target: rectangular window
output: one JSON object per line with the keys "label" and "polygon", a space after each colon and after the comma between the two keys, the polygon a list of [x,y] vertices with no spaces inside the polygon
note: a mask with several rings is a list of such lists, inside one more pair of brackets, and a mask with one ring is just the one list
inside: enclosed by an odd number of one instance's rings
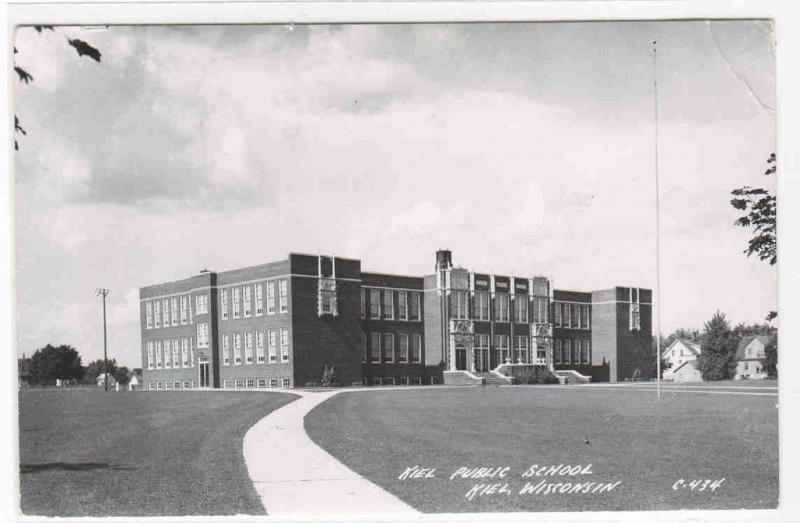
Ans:
{"label": "rectangular window", "polygon": [[169,340],[164,340],[163,344],[164,356],[164,368],[167,369],[171,368],[172,364],[171,357],[171,349]]}
{"label": "rectangular window", "polygon": [[267,314],[271,315],[275,314],[276,310],[276,305],[275,282],[271,281],[267,283]]}
{"label": "rectangular window", "polygon": [[394,386],[395,384],[394,378],[392,377],[385,377],[384,380],[383,385],[386,386]]}
{"label": "rectangular window", "polygon": [[148,369],[153,369],[155,365],[154,352],[154,345],[152,341],[148,341],[147,344],[147,353],[148,365]]}
{"label": "rectangular window", "polygon": [[156,385],[157,390],[163,390],[163,382],[157,380]]}
{"label": "rectangular window", "polygon": [[200,294],[196,296],[196,306],[195,310],[196,314],[204,314],[208,313],[208,294]]}
{"label": "rectangular window", "polygon": [[267,382],[266,378],[258,378],[257,382],[258,388],[264,388],[267,386]]}
{"label": "rectangular window", "polygon": [[172,339],[172,344],[173,364],[176,369],[180,366],[180,361],[179,344],[177,339]]}
{"label": "rectangular window", "polygon": [[246,388],[250,389],[255,387],[255,382],[254,378],[247,378],[245,384]]}
{"label": "rectangular window", "polygon": [[289,342],[288,329],[283,328],[280,330],[281,340],[281,362],[289,362]]}
{"label": "rectangular window", "polygon": [[227,320],[229,317],[229,298],[228,289],[222,289],[220,293],[221,297],[221,316],[222,320]]}
{"label": "rectangular window", "polygon": [[288,311],[288,284],[287,280],[283,279],[279,281],[279,309],[282,314]]}
{"label": "rectangular window", "polygon": [[235,379],[234,381],[235,389],[241,389],[243,386],[243,380],[241,379]]}
{"label": "rectangular window", "polygon": [[232,290],[232,309],[233,307],[232,316],[234,318],[239,318],[241,315],[241,287],[233,287]]}
{"label": "rectangular window", "polygon": [[562,310],[561,303],[553,303],[553,311],[554,327],[562,327]]}
{"label": "rectangular window", "polygon": [[527,336],[515,336],[515,361],[518,363],[528,363],[528,340]]}
{"label": "rectangular window", "polygon": [[586,364],[590,364],[591,358],[591,344],[590,340],[586,339],[583,343],[584,347],[583,348],[583,359],[584,357],[583,363]]}
{"label": "rectangular window", "polygon": [[468,291],[461,291],[455,290],[451,291],[450,300],[451,317],[455,319],[468,319],[468,308],[467,304],[468,298]]}
{"label": "rectangular window", "polygon": [[564,339],[564,364],[572,364],[572,343],[571,339]]}
{"label": "rectangular window", "polygon": [[153,303],[154,307],[154,324],[155,328],[159,328],[161,324],[161,316],[160,301],[156,299]]}
{"label": "rectangular window", "polygon": [[194,368],[194,351],[193,338],[190,337],[188,341],[189,341],[190,364],[190,368]]}
{"label": "rectangular window", "polygon": [[255,284],[255,312],[256,316],[262,316],[264,311],[263,298],[263,284]]}
{"label": "rectangular window", "polygon": [[489,293],[484,291],[476,291],[474,297],[474,319],[481,321],[489,321]]}
{"label": "rectangular window", "polygon": [[570,328],[572,323],[571,313],[572,309],[570,304],[563,304],[563,310],[564,314],[563,321],[563,326],[566,328]]}
{"label": "rectangular window", "polygon": [[389,320],[394,320],[393,291],[389,290],[383,290],[383,318]]}
{"label": "rectangular window", "polygon": [[183,383],[183,387],[184,389],[188,389],[193,388],[191,385],[190,381],[184,381]]}
{"label": "rectangular window", "polygon": [[268,330],[268,344],[269,362],[274,364],[277,360],[277,351],[276,330]]}
{"label": "rectangular window", "polygon": [[170,320],[169,299],[162,299],[163,321],[163,326],[167,328],[170,324]]}
{"label": "rectangular window", "polygon": [[291,387],[291,383],[290,378],[282,378],[282,388],[289,388]]}
{"label": "rectangular window", "polygon": [[420,334],[413,334],[411,340],[411,363],[420,363],[421,359],[422,338]]}
{"label": "rectangular window", "polygon": [[370,309],[370,319],[381,319],[380,311],[381,297],[379,289],[370,289],[370,301],[369,305]]}
{"label": "rectangular window", "polygon": [[171,300],[171,307],[172,325],[174,326],[178,325],[179,318],[178,317],[178,298],[174,296]]}
{"label": "rectangular window", "polygon": [[270,386],[271,388],[275,388],[278,387],[278,379],[276,378],[271,378],[270,381]]}
{"label": "rectangular window", "polygon": [[226,389],[230,389],[231,387],[231,380],[223,380],[223,388]]}
{"label": "rectangular window", "polygon": [[367,360],[367,356],[368,352],[367,345],[367,338],[366,333],[362,332],[361,337],[362,349],[361,362],[366,364]]}
{"label": "rectangular window", "polygon": [[408,293],[405,291],[398,291],[397,295],[398,297],[398,320],[404,321],[408,321]]}
{"label": "rectangular window", "polygon": [[495,321],[502,322],[509,322],[509,295],[505,293],[496,293],[495,298]]}
{"label": "rectangular window", "polygon": [[188,320],[188,296],[180,296],[180,323],[183,325],[187,324]]}
{"label": "rectangular window", "polygon": [[155,342],[156,348],[156,368],[161,370],[162,366],[162,343],[160,340]]}
{"label": "rectangular window", "polygon": [[174,389],[176,390],[180,390],[182,387],[182,383],[183,382],[175,380],[177,381],[174,381]]}
{"label": "rectangular window", "polygon": [[181,338],[181,353],[182,367],[186,368],[189,367],[189,359],[188,338]]}
{"label": "rectangular window", "polygon": [[381,362],[381,357],[380,355],[381,351],[381,337],[379,333],[371,333],[370,336],[370,362]]}
{"label": "rectangular window", "polygon": [[170,381],[165,381],[164,386],[165,386],[165,390],[172,390],[172,382]]}
{"label": "rectangular window", "polygon": [[417,292],[412,292],[409,296],[410,300],[409,305],[409,309],[410,321],[421,321],[421,293]]}
{"label": "rectangular window", "polygon": [[381,386],[383,382],[382,378],[380,377],[373,377],[372,380],[372,384],[375,386]]}
{"label": "rectangular window", "polygon": [[391,333],[385,333],[384,336],[384,363],[394,363],[394,335]]}
{"label": "rectangular window", "polygon": [[573,352],[574,360],[574,364],[580,364],[582,360],[582,340],[576,339],[574,342]]}
{"label": "rectangular window", "polygon": [[241,365],[242,361],[241,348],[241,333],[233,333],[233,361],[234,365]]}
{"label": "rectangular window", "polygon": [[252,285],[248,285],[243,287],[244,293],[243,291],[244,309],[244,317],[250,317],[252,314]]}
{"label": "rectangular window", "polygon": [[407,377],[399,377],[398,380],[398,384],[401,386],[408,386],[409,384],[409,378]]}
{"label": "rectangular window", "polygon": [[571,304],[570,306],[572,309],[572,328],[576,329],[579,328],[580,324],[579,312],[579,308],[578,304]]}
{"label": "rectangular window", "polygon": [[510,348],[509,335],[495,335],[495,345],[498,352],[499,360],[502,363],[506,363],[510,362],[511,357],[510,352]]}
{"label": "rectangular window", "polygon": [[553,357],[554,363],[560,364],[562,361],[562,339],[554,339],[554,350]]}
{"label": "rectangular window", "polygon": [[145,304],[146,320],[146,329],[150,329],[153,328],[153,314],[152,303],[150,302],[146,302]]}
{"label": "rectangular window", "polygon": [[527,296],[521,295],[516,295],[514,300],[515,318],[516,323],[528,323],[528,300]]}
{"label": "rectangular window", "polygon": [[256,343],[257,363],[265,363],[264,340],[264,335],[263,331],[258,331],[256,334]]}
{"label": "rectangular window", "polygon": [[209,345],[209,327],[207,323],[197,323],[197,348],[207,348]]}
{"label": "rectangular window", "polygon": [[640,305],[639,303],[630,303],[630,331],[636,331],[641,330]]}
{"label": "rectangular window", "polygon": [[245,364],[253,364],[253,332],[245,332]]}
{"label": "rectangular window", "polygon": [[362,288],[360,289],[361,305],[360,312],[360,316],[362,319],[366,317],[366,289]]}
{"label": "rectangular window", "polygon": [[404,334],[397,334],[397,349],[398,363],[408,363],[408,335]]}

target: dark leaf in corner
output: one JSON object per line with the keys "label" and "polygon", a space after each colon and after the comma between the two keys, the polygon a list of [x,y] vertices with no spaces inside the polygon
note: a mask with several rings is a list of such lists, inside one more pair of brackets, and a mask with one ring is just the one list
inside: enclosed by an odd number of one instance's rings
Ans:
{"label": "dark leaf in corner", "polygon": [[68,40],[68,43],[75,48],[80,56],[86,55],[94,59],[95,61],[100,62],[101,60],[101,55],[100,51],[84,41],[77,39]]}

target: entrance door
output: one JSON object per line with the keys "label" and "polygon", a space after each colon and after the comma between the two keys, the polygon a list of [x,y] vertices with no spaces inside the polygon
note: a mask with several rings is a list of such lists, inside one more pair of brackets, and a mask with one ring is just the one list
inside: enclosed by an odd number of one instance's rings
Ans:
{"label": "entrance door", "polygon": [[489,354],[489,349],[474,348],[475,356],[475,367],[477,372],[486,372],[490,369]]}
{"label": "entrance door", "polygon": [[199,365],[199,373],[200,371],[199,380],[199,388],[208,388],[210,380],[209,379],[209,362],[200,362]]}
{"label": "entrance door", "polygon": [[466,358],[467,354],[466,348],[462,347],[456,347],[456,370],[467,370]]}

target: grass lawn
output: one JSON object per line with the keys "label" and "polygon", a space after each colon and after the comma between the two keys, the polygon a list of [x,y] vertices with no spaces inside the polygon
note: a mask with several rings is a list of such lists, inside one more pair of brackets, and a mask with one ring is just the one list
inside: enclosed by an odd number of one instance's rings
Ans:
{"label": "grass lawn", "polygon": [[263,416],[293,400],[294,396],[268,393],[144,392],[105,393],[101,391],[23,390],[19,392],[20,483],[22,512],[29,515],[66,516],[150,516],[264,514],[264,510],[248,476],[241,452],[244,433]]}
{"label": "grass lawn", "polygon": [[[320,405],[306,417],[305,426],[313,440],[349,467],[423,512],[638,510],[775,508],[778,496],[778,421],[777,396],[707,394],[665,391],[660,402],[653,391],[639,388],[541,387],[491,387],[450,389],[382,390],[338,395]],[[544,479],[546,483],[620,482],[611,492],[519,494],[528,480],[535,486]],[[532,465],[591,465],[591,475],[523,478],[521,474]],[[511,467],[506,479],[448,479],[459,467]],[[477,484],[507,483],[509,493],[494,493],[467,499],[466,494]],[[433,478],[399,480],[406,467],[436,468]],[[722,485],[713,491],[689,488],[692,480],[722,480]],[[681,478],[686,486],[672,489]]]}

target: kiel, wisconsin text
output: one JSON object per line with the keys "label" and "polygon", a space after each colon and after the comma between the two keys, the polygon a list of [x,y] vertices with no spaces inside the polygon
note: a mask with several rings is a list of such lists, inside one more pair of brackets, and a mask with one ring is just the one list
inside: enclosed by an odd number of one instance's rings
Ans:
{"label": "kiel, wisconsin text", "polygon": [[[470,480],[478,480],[482,482],[472,484],[464,496],[471,501],[477,497],[496,495],[539,495],[562,494],[600,494],[612,491],[620,485],[622,481],[603,482],[590,479],[593,474],[592,465],[571,464],[545,465],[533,464],[518,476],[527,482],[520,488],[512,488],[509,481],[516,478],[509,466],[487,467],[459,467],[447,477],[447,481]],[[415,466],[406,468],[399,476],[397,480],[424,480],[438,477],[436,469]]]}

